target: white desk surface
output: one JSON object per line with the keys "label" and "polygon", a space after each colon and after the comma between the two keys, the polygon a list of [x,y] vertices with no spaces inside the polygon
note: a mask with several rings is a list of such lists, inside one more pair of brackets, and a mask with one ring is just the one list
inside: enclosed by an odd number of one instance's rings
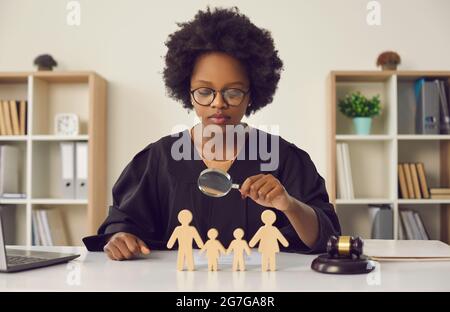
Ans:
{"label": "white desk surface", "polygon": [[317,273],[309,267],[316,255],[307,255],[284,253],[278,254],[277,260],[278,272],[261,272],[258,265],[249,266],[245,272],[232,272],[230,266],[223,266],[219,272],[208,272],[204,265],[198,266],[194,272],[176,271],[176,251],[154,251],[147,258],[129,261],[113,261],[108,259],[104,253],[87,252],[84,247],[31,247],[36,250],[81,253],[81,257],[69,263],[16,273],[0,273],[0,292],[7,291],[450,291],[450,261],[416,262],[380,262],[372,273],[364,275],[332,275]]}

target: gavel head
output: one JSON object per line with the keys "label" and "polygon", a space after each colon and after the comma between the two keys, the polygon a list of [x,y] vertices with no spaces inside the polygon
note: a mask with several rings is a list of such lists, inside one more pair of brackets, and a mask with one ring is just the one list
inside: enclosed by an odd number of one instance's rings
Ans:
{"label": "gavel head", "polygon": [[354,256],[358,259],[363,253],[363,242],[360,237],[346,236],[341,236],[337,237],[332,235],[327,242],[327,252],[330,258],[351,258]]}

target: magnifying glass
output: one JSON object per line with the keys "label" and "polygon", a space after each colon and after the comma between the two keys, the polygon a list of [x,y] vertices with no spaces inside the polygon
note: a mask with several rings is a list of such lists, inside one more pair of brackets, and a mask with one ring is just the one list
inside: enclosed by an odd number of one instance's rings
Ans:
{"label": "magnifying glass", "polygon": [[221,197],[226,195],[232,189],[238,189],[240,188],[239,184],[234,184],[229,174],[219,169],[213,168],[209,168],[202,171],[199,176],[197,183],[200,190],[202,192],[206,195],[213,197]]}

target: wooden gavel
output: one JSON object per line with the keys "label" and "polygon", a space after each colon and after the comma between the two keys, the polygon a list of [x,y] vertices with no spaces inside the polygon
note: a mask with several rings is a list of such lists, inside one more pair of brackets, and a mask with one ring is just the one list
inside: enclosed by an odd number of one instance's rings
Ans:
{"label": "wooden gavel", "polygon": [[346,236],[341,236],[337,237],[332,235],[327,242],[327,253],[330,258],[352,258],[353,254],[358,259],[363,253],[363,242],[360,237]]}

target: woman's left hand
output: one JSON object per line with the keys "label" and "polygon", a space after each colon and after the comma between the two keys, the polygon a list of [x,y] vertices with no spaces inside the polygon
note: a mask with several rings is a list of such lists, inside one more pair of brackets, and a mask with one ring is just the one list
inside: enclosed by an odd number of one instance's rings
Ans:
{"label": "woman's left hand", "polygon": [[280,181],[271,174],[259,174],[248,178],[247,178],[241,186],[240,190],[242,198],[246,198],[248,196],[258,204],[267,207],[271,207],[283,211],[287,211],[291,205],[292,199]]}

